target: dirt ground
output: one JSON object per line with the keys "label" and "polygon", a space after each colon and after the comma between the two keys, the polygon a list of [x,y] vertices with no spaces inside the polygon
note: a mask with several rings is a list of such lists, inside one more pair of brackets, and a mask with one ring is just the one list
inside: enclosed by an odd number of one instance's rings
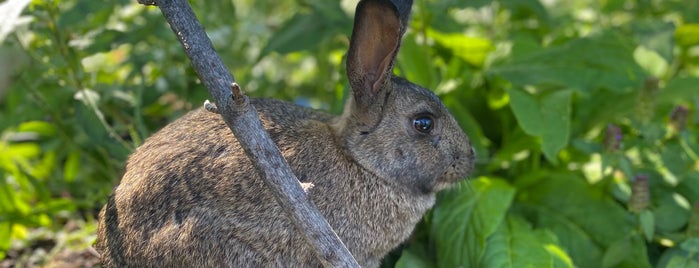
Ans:
{"label": "dirt ground", "polygon": [[38,250],[32,253],[23,253],[10,251],[4,260],[0,261],[0,268],[15,268],[23,267],[27,268],[36,267],[59,268],[71,268],[94,267],[99,267],[98,253],[91,248],[81,250],[71,250],[65,249],[53,255],[49,255],[45,250]]}
{"label": "dirt ground", "polygon": [[94,225],[86,224],[81,221],[68,221],[61,230],[49,230],[40,228],[29,231],[24,240],[13,241],[11,246],[4,259],[0,260],[0,268],[33,268],[37,267],[62,268],[99,267],[99,255],[91,246],[95,238],[94,231]]}

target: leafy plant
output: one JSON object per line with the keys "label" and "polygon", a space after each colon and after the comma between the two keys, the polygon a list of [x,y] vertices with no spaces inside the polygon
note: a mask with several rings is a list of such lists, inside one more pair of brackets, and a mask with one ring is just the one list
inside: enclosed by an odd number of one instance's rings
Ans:
{"label": "leafy plant", "polygon": [[[413,20],[397,61],[397,72],[438,93],[470,137],[477,154],[478,167],[473,177],[439,196],[438,204],[417,228],[412,239],[385,261],[385,267],[699,267],[699,53],[699,6],[691,1],[568,1],[504,0],[496,1],[415,1]],[[34,1],[11,0],[0,4],[0,17],[8,18],[0,30],[0,93],[0,257],[10,248],[10,241],[22,241],[27,232],[42,226],[58,231],[69,219],[79,218],[90,223],[117,181],[128,153],[161,126],[202,103],[206,94],[157,10],[126,1],[103,3],[78,0]],[[252,96],[280,98],[336,112],[341,110],[347,86],[342,70],[354,2],[309,0],[293,2],[235,0],[231,2],[198,1],[191,3],[217,48],[245,90]]]}

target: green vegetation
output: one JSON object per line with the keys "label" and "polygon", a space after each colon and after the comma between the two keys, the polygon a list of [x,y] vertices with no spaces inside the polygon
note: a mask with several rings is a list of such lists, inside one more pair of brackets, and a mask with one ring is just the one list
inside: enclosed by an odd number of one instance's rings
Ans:
{"label": "green vegetation", "polygon": [[[552,0],[448,1],[416,0],[411,29],[406,35],[397,64],[398,73],[438,93],[471,138],[478,155],[478,166],[473,178],[440,195],[438,206],[427,215],[409,242],[386,259],[386,266],[420,267],[699,267],[699,1]],[[175,38],[157,9],[140,6],[133,1],[40,0],[7,0],[0,3],[0,181],[0,260],[22,247],[36,247],[37,233],[54,233],[59,247],[83,248],[94,240],[95,215],[119,178],[127,155],[153,132],[208,98]],[[336,112],[341,111],[346,87],[343,59],[350,33],[354,1],[305,0],[299,1],[192,1],[193,6],[222,57],[249,96],[274,97]],[[71,231],[68,237],[56,235]]]}

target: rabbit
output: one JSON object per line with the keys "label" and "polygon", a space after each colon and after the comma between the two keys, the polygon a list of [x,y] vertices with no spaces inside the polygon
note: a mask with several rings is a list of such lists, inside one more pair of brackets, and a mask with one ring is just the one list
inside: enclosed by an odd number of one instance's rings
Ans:
{"label": "rabbit", "polygon": [[[437,96],[425,89],[393,74],[393,67],[413,1],[361,0],[357,6],[346,64],[351,93],[340,116],[273,99],[251,99],[264,126],[299,180],[312,203],[316,206],[362,267],[378,267],[384,256],[407,239],[426,211],[434,205],[436,193],[466,178],[473,168],[474,153],[468,138]],[[218,114],[199,108],[171,123],[145,141],[129,158],[122,179],[99,214],[98,238],[95,247],[100,253],[103,267],[321,267],[313,251],[293,225],[258,175],[236,139]]]}

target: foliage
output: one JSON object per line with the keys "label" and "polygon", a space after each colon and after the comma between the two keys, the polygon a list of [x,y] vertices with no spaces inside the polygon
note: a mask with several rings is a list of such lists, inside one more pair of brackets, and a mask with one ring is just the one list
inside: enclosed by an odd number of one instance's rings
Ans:
{"label": "foliage", "polygon": [[[415,1],[411,28],[403,41],[396,72],[438,93],[472,140],[478,156],[475,177],[440,195],[438,204],[417,228],[412,239],[385,261],[385,266],[414,267],[699,267],[699,4],[695,1],[552,0],[444,1]],[[10,248],[10,241],[25,241],[29,230],[39,227],[59,229],[70,219],[80,218],[90,223],[117,181],[128,153],[160,127],[202,103],[207,96],[174,37],[156,8],[147,8],[130,1],[103,2],[78,0],[45,1],[9,0],[0,4],[0,118],[0,257]],[[347,82],[342,74],[354,2],[309,0],[297,2],[235,0],[191,2],[219,52],[248,94],[259,97],[274,97],[336,112],[341,111]]]}

